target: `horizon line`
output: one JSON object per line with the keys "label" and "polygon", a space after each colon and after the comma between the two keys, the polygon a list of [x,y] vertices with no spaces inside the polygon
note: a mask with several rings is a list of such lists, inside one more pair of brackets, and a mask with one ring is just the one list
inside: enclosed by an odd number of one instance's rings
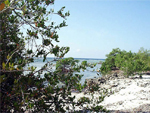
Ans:
{"label": "horizon line", "polygon": [[[90,58],[92,57],[88,58],[89,57],[85,58],[81,57],[82,58],[77,57],[73,57],[71,58],[78,59],[88,59],[101,60],[105,60],[105,58]],[[42,57],[34,57],[37,58],[44,58]],[[49,58],[56,58],[54,57],[46,57]],[[70,58],[68,57],[62,57],[65,58]]]}

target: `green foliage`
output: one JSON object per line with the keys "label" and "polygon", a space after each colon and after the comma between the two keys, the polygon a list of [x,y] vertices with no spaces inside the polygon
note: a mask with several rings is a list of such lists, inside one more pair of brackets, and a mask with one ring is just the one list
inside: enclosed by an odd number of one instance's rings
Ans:
{"label": "green foliage", "polygon": [[92,107],[92,110],[98,112],[102,112],[109,113],[109,111],[104,108],[102,107],[104,106],[95,106],[97,107]]}
{"label": "green foliage", "polygon": [[134,75],[135,72],[139,72],[146,71],[150,70],[150,64],[149,66],[150,62],[149,63],[150,55],[150,50],[144,50],[144,48],[141,48],[138,53],[132,53],[131,51],[127,52],[125,51],[121,51],[121,50],[117,48],[118,49],[113,49],[111,53],[110,51],[110,54],[106,55],[107,57],[107,59],[103,62],[100,70],[103,75],[107,74],[107,73],[111,72],[112,68],[116,68],[116,67],[120,69],[121,70],[123,70],[125,75],[127,75],[127,77],[131,75]]}
{"label": "green foliage", "polygon": [[143,48],[140,48],[139,52],[137,54],[137,59],[139,59],[139,62],[137,63],[140,63],[144,65],[145,64],[144,68],[143,66],[144,71],[146,71],[150,70],[150,50],[147,50]]}
{"label": "green foliage", "polygon": [[[85,86],[81,85],[80,81],[83,75],[79,74],[80,70],[84,69],[88,66],[92,67],[97,64],[89,64],[85,61],[80,64],[79,61],[75,60],[72,58],[61,59],[56,62],[56,71],[51,71],[52,63],[47,61],[47,55],[52,54],[57,58],[55,59],[63,58],[65,54],[69,51],[69,47],[60,47],[57,45],[54,46],[54,43],[59,43],[59,37],[57,33],[57,30],[63,27],[67,26],[65,21],[57,25],[53,21],[49,21],[50,16],[56,14],[65,19],[70,15],[69,12],[64,13],[63,11],[65,7],[63,7],[59,10],[56,13],[53,8],[54,0],[19,0],[15,1],[5,0],[5,7],[0,12],[0,49],[0,88],[1,86],[0,94],[1,102],[0,100],[1,112],[11,112],[12,109],[15,112],[23,112],[27,111],[36,112],[65,112],[67,109],[69,112],[69,107],[71,104],[73,108],[79,103],[74,101],[75,97],[72,97],[71,94],[72,88],[81,91]],[[46,62],[44,66],[37,70],[36,67],[31,66],[28,64],[34,62],[34,57],[43,57],[43,62]],[[85,102],[84,98],[81,102]]]}
{"label": "green foliage", "polygon": [[90,99],[87,97],[81,97],[78,101],[79,104],[83,103],[82,104],[86,103],[90,103]]}
{"label": "green foliage", "polygon": [[112,52],[111,52],[105,56],[107,56],[107,60],[106,58],[105,62],[103,62],[100,70],[103,75],[104,75],[111,71],[112,68],[116,67],[115,63],[116,61],[116,56],[119,54],[121,54],[121,50],[119,48],[113,49]]}
{"label": "green foliage", "polygon": [[87,61],[83,61],[81,64],[83,65],[83,69],[85,69],[85,68],[88,64],[87,65]]}

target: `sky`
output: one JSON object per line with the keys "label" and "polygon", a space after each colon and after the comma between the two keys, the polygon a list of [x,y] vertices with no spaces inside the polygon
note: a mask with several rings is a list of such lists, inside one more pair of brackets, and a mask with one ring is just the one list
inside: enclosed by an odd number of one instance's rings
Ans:
{"label": "sky", "polygon": [[[122,50],[136,52],[142,47],[150,50],[150,0],[55,0],[55,4],[53,7],[55,11],[59,10],[60,8],[64,6],[66,7],[64,11],[69,11],[71,15],[67,18],[66,22],[68,26],[60,29],[58,32],[60,41],[57,45],[64,46],[69,46],[70,50],[65,57],[86,58],[96,58],[105,59],[106,57],[105,55],[112,51],[112,49],[116,48],[120,48]],[[52,16],[52,20],[53,20],[59,23],[64,20],[57,16]]]}

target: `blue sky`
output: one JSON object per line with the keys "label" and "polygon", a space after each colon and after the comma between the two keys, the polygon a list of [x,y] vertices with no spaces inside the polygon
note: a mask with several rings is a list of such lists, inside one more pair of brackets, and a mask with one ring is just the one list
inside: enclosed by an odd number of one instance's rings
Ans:
{"label": "blue sky", "polygon": [[[65,11],[70,11],[70,15],[66,21],[68,25],[67,27],[63,28],[58,31],[60,39],[60,43],[57,45],[64,46],[69,46],[70,50],[66,57],[85,58],[106,58],[105,55],[112,51],[113,48],[119,48],[122,50],[137,52],[142,46],[146,49],[150,49],[150,0],[55,0],[55,5],[51,7],[53,7],[55,11],[59,10],[62,6],[66,6]],[[52,16],[52,20],[53,20],[59,23],[63,20],[57,16]]]}

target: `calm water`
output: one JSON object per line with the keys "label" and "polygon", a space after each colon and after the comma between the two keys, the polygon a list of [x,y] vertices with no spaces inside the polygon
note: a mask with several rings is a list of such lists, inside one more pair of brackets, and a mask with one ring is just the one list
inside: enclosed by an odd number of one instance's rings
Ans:
{"label": "calm water", "polygon": [[[99,70],[101,66],[101,64],[97,64],[94,68],[87,68],[87,70],[81,71],[82,72],[80,73],[84,75],[81,80],[82,85],[83,84],[85,80],[85,79],[98,77],[102,76],[97,74],[98,73],[97,70]],[[43,62],[43,58],[37,58],[39,59],[35,59],[34,63],[32,63],[29,65],[37,67],[36,70],[40,69],[43,65],[44,67],[44,64],[48,61],[49,61],[53,61],[53,66],[52,64],[52,66],[49,67],[53,68],[50,70],[54,71],[55,69],[55,67],[56,61],[54,61],[53,60],[55,59],[53,58],[47,58],[47,61],[46,62]],[[85,58],[76,58],[74,59],[81,61],[79,62],[86,61],[89,63],[99,63],[100,61],[104,61],[104,59],[99,59]]]}

